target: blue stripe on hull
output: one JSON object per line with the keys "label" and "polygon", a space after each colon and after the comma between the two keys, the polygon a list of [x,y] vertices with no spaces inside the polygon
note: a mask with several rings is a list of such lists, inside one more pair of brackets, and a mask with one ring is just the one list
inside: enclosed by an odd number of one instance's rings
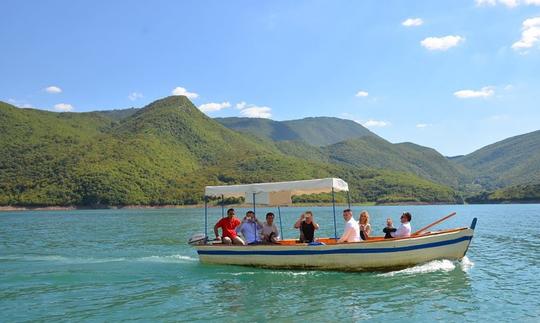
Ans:
{"label": "blue stripe on hull", "polygon": [[407,251],[431,248],[456,244],[465,241],[470,241],[473,236],[465,236],[455,239],[429,243],[419,245],[399,247],[389,248],[373,248],[351,249],[314,250],[237,250],[199,250],[197,251],[199,255],[316,255],[339,254],[361,254],[386,253]]}

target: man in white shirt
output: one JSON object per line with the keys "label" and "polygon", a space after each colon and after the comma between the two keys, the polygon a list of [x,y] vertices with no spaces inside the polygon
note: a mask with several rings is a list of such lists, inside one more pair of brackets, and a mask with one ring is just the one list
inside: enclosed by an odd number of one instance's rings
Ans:
{"label": "man in white shirt", "polygon": [[278,240],[280,240],[279,233],[277,226],[273,223],[274,217],[274,213],[270,212],[266,214],[266,222],[262,224],[261,235],[262,241],[265,243],[277,243]]}
{"label": "man in white shirt", "polygon": [[254,211],[248,211],[241,224],[236,228],[236,232],[242,234],[247,244],[256,244],[261,242],[260,235],[260,231],[262,228],[262,224],[256,217]]}
{"label": "man in white shirt", "polygon": [[409,237],[411,234],[412,229],[411,228],[410,222],[412,218],[411,214],[408,212],[404,212],[401,217],[400,220],[401,220],[401,224],[397,231],[395,232],[390,233],[392,237],[396,238],[401,237]]}
{"label": "man in white shirt", "polygon": [[343,210],[343,216],[345,221],[345,225],[344,232],[340,239],[339,238],[338,243],[349,242],[360,242],[360,232],[358,223],[353,217],[352,211],[349,209]]}

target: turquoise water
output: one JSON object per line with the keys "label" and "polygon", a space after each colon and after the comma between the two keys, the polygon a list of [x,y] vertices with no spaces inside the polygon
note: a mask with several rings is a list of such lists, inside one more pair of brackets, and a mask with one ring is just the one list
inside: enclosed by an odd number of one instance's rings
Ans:
{"label": "turquoise water", "polygon": [[[285,320],[346,321],[375,320],[430,321],[434,320],[457,321],[501,321],[538,322],[540,314],[540,205],[478,205],[474,206],[448,206],[364,207],[371,213],[371,222],[375,230],[381,230],[387,217],[391,215],[396,223],[401,211],[407,210],[413,213],[413,230],[456,210],[459,214],[440,226],[445,228],[469,225],[473,217],[478,217],[478,226],[467,257],[461,262],[439,260],[398,271],[354,273],[315,271],[262,269],[246,267],[205,265],[199,263],[196,253],[185,242],[194,233],[203,231],[204,217],[200,209],[118,210],[5,212],[0,214],[0,321],[9,322],[37,320],[48,321],[68,320],[107,321],[130,320],[158,321],[231,320],[242,321]],[[322,226],[320,235],[333,236],[332,208],[313,208],[316,219]],[[291,228],[302,209],[288,208],[282,210],[285,237],[295,237],[297,232]],[[221,209],[211,209],[211,223],[220,217]],[[338,233],[342,227],[342,219],[338,216]],[[361,208],[355,207],[355,218]]]}

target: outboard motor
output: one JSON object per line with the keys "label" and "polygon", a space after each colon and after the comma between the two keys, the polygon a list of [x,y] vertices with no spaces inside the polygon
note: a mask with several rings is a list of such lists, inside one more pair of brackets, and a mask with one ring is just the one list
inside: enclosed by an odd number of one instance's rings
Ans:
{"label": "outboard motor", "polygon": [[207,238],[204,233],[198,233],[193,235],[192,235],[190,239],[188,240],[188,244],[193,245],[201,245],[206,244],[207,240]]}

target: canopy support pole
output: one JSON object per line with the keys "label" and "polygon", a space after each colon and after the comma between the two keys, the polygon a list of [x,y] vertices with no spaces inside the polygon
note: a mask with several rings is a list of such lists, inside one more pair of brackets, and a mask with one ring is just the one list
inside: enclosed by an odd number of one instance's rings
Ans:
{"label": "canopy support pole", "polygon": [[256,193],[254,193],[252,194],[253,200],[253,211],[255,214],[256,209],[256,205],[255,196]]}
{"label": "canopy support pole", "polygon": [[347,191],[347,197],[348,207],[350,210],[351,206],[350,193],[351,192]]}
{"label": "canopy support pole", "polygon": [[279,225],[280,223],[281,240],[283,240],[283,234],[282,223],[281,216],[280,207],[278,204],[277,209],[278,209]]}
{"label": "canopy support pole", "polygon": [[337,239],[337,229],[336,218],[335,201],[335,192],[333,186],[332,188],[332,196],[333,212],[334,226],[335,236],[336,241]]}
{"label": "canopy support pole", "polygon": [[205,237],[207,241],[208,239],[208,233],[207,235],[208,227],[208,213],[207,206],[208,198],[206,195],[204,198],[204,202],[205,220]]}
{"label": "canopy support pole", "polygon": [[222,193],[221,198],[221,213],[223,219],[225,217],[224,212],[224,196]]}

